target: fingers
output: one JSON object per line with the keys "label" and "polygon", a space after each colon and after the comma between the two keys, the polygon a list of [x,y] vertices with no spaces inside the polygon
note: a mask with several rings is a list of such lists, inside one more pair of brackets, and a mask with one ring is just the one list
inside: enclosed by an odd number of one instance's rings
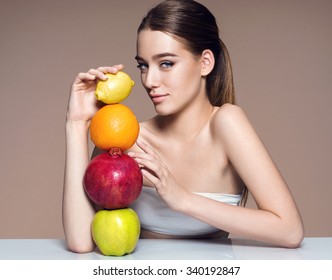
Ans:
{"label": "fingers", "polygon": [[107,78],[103,72],[98,69],[91,69],[88,71],[88,75],[89,74],[100,80],[107,80]]}
{"label": "fingers", "polygon": [[86,72],[82,72],[78,74],[76,81],[76,82],[85,81],[85,82],[94,81],[97,79],[104,81],[107,80],[107,76],[105,74],[109,73],[111,74],[115,74],[119,71],[123,69],[125,67],[121,64],[116,64],[118,65],[110,66],[105,66],[99,67],[96,69],[92,68]]}
{"label": "fingers", "polygon": [[112,67],[106,66],[98,67],[97,69],[102,72],[106,74],[107,73],[115,74],[119,71],[123,69],[125,67],[121,64],[116,64],[118,65],[110,66]]}
{"label": "fingers", "polygon": [[145,178],[147,179],[158,189],[159,187],[168,175],[168,169],[162,161],[154,151],[147,145],[141,141],[137,141],[137,145],[141,148],[143,152],[129,152],[128,155],[134,158],[140,167]]}
{"label": "fingers", "polygon": [[75,80],[76,83],[83,81],[94,81],[96,78],[96,76],[88,72],[86,73],[82,72],[78,74]]}
{"label": "fingers", "polygon": [[134,152],[129,152],[128,155],[135,159],[139,166],[142,168],[152,171],[158,177],[160,177],[162,174],[162,168],[160,162],[152,155],[144,153]]}
{"label": "fingers", "polygon": [[144,177],[153,184],[153,187],[154,185],[157,190],[159,188],[160,182],[159,178],[155,176],[150,172],[144,169],[143,169],[141,170]]}
{"label": "fingers", "polygon": [[143,160],[145,160],[158,163],[158,165],[160,165],[165,168],[166,167],[162,160],[161,159],[154,151],[152,148],[140,140],[137,140],[136,144],[143,152],[138,153],[132,152],[131,154],[135,155],[135,157],[140,158]]}
{"label": "fingers", "polygon": [[154,151],[147,145],[143,142],[139,140],[137,140],[136,143],[140,149],[141,148],[145,153],[151,154],[154,154]]}
{"label": "fingers", "polygon": [[149,146],[140,140],[136,140],[138,141],[136,143],[138,147],[142,149],[144,153],[152,156],[164,167],[166,167],[166,166],[158,155],[159,154],[156,154],[154,150]]}

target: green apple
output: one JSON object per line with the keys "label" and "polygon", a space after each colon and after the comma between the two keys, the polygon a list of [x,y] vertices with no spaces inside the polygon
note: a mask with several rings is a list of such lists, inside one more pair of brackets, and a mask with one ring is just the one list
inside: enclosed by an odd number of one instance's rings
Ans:
{"label": "green apple", "polygon": [[133,252],[137,244],[140,233],[140,221],[135,211],[130,208],[122,208],[124,209],[108,210],[101,210],[96,213],[92,222],[91,230],[94,241],[102,254],[109,256],[122,256]]}

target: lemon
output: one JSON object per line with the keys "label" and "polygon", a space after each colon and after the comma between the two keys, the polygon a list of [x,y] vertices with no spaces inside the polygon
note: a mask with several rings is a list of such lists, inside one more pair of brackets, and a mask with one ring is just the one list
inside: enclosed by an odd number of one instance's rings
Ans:
{"label": "lemon", "polygon": [[97,100],[101,101],[106,104],[114,104],[119,103],[124,100],[128,97],[134,85],[134,82],[129,75],[124,72],[120,71],[115,74],[105,74],[108,78],[107,80],[98,82],[96,88],[95,95]]}

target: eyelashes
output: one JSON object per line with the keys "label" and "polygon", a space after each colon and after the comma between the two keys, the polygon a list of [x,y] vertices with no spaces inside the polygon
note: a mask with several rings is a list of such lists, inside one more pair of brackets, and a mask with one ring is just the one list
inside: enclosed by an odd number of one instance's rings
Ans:
{"label": "eyelashes", "polygon": [[[162,61],[161,63],[160,61],[159,67],[163,70],[167,70],[173,67],[174,66],[174,62],[168,61]],[[149,67],[148,64],[144,63],[138,63],[137,68],[141,70],[142,72],[147,71]]]}
{"label": "eyelashes", "polygon": [[142,71],[143,71],[148,69],[148,65],[143,63],[138,63],[137,68],[141,70]]}
{"label": "eyelashes", "polygon": [[173,62],[169,61],[163,61],[165,62],[161,62],[160,65],[161,68],[170,68],[175,64]]}

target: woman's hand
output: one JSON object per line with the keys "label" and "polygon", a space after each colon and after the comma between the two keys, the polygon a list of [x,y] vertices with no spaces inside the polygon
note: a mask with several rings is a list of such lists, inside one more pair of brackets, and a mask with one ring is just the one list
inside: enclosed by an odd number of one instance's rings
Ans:
{"label": "woman's hand", "polygon": [[137,140],[137,145],[143,152],[129,152],[128,155],[134,158],[141,168],[143,176],[149,181],[156,190],[161,198],[163,199],[170,208],[176,211],[181,211],[184,206],[187,199],[188,192],[180,186],[173,175],[157,154],[153,149],[143,142]]}
{"label": "woman's hand", "polygon": [[119,64],[111,67],[100,67],[96,69],[91,69],[87,72],[82,72],[77,75],[72,83],[70,96],[68,104],[67,115],[67,120],[89,122],[98,109],[103,105],[95,99],[95,92],[96,86],[99,80],[107,80],[106,73],[115,74],[123,68],[123,65]]}

